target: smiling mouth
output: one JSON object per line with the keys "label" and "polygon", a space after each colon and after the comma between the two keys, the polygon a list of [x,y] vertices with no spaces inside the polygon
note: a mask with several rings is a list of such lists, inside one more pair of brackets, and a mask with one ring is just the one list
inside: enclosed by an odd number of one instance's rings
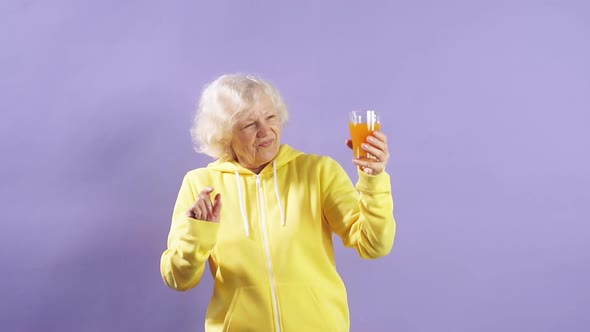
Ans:
{"label": "smiling mouth", "polygon": [[259,144],[258,145],[258,146],[263,147],[269,147],[273,142],[273,140],[266,140],[268,141],[264,141]]}

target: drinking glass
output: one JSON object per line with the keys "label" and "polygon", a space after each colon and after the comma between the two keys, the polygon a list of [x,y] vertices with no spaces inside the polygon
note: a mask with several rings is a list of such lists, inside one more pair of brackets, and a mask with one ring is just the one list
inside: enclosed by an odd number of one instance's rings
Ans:
{"label": "drinking glass", "polygon": [[361,144],[367,142],[367,137],[373,134],[374,131],[380,130],[380,124],[379,117],[376,111],[372,110],[364,110],[362,111],[351,111],[349,114],[349,125],[350,135],[352,142],[353,155],[357,158],[367,160],[375,159],[375,157],[371,155],[361,148]]}

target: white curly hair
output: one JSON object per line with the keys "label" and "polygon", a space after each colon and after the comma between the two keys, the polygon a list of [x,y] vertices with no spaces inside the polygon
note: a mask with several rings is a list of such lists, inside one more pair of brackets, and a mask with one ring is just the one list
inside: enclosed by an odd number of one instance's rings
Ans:
{"label": "white curly hair", "polygon": [[191,134],[196,151],[220,160],[235,160],[235,155],[231,148],[232,130],[235,123],[240,114],[254,107],[262,98],[267,97],[271,100],[282,125],[288,120],[288,111],[279,92],[273,85],[259,77],[246,74],[227,74],[219,77],[205,86],[202,92],[191,130]]}

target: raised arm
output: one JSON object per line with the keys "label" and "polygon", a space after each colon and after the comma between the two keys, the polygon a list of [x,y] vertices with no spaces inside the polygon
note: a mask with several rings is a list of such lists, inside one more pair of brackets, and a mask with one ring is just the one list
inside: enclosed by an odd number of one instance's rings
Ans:
{"label": "raised arm", "polygon": [[345,246],[355,248],[361,257],[367,259],[377,258],[387,255],[390,251],[394,241],[396,226],[393,213],[393,201],[391,193],[390,176],[384,171],[377,175],[369,175],[362,171],[358,171],[359,178],[355,188],[344,170],[338,163],[331,159],[327,159],[322,171],[323,211],[326,219],[333,231],[340,236]]}
{"label": "raised arm", "polygon": [[216,243],[217,233],[219,229],[219,215],[221,206],[220,195],[216,196],[214,202],[210,201],[209,195],[213,188],[206,188],[196,197],[194,188],[186,175],[182,183],[173,212],[172,221],[167,243],[167,248],[163,253],[161,257],[160,269],[162,277],[166,285],[176,290],[183,291],[194,287],[199,283],[207,261]]}

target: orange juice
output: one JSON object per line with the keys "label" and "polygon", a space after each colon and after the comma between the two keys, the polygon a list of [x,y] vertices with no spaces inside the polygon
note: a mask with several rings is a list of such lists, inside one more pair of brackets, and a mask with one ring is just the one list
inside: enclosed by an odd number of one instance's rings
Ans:
{"label": "orange juice", "polygon": [[368,122],[361,122],[359,123],[349,122],[349,127],[352,144],[353,149],[354,157],[362,159],[373,159],[373,157],[361,148],[361,144],[367,142],[367,137],[371,135],[375,131],[380,131],[380,122],[370,121]]}

